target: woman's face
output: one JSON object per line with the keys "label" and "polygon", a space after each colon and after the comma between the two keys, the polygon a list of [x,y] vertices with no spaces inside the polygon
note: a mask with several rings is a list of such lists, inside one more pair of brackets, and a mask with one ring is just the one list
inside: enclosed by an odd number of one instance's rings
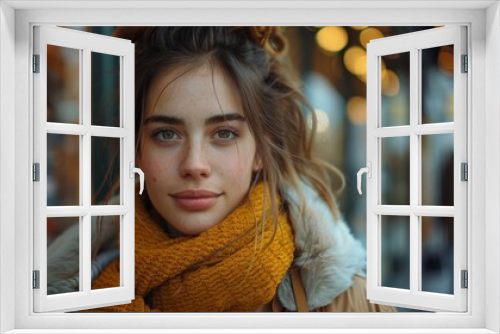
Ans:
{"label": "woman's face", "polygon": [[182,68],[160,74],[153,82],[147,96],[140,150],[138,156],[138,164],[145,174],[145,183],[148,195],[157,212],[164,218],[171,227],[185,235],[197,235],[220,222],[241,203],[250,187],[252,172],[261,169],[261,161],[256,152],[256,144],[243,112],[238,92],[235,87],[219,68],[206,65],[187,72]]}

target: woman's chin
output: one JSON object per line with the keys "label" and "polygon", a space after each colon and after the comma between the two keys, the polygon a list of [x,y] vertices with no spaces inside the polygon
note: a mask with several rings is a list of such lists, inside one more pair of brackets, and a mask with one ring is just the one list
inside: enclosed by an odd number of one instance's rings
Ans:
{"label": "woman's chin", "polygon": [[212,222],[213,219],[208,218],[206,214],[201,214],[199,218],[203,220],[197,219],[192,219],[195,217],[187,217],[181,220],[178,220],[178,223],[174,223],[172,227],[179,233],[184,236],[196,236],[204,232],[217,225],[217,220],[216,222]]}

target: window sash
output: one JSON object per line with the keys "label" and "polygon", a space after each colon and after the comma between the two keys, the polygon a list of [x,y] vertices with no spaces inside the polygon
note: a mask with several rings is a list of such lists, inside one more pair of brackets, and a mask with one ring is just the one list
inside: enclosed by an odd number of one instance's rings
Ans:
{"label": "window sash", "polygon": [[[40,181],[34,183],[34,270],[40,270],[40,288],[33,290],[35,312],[72,311],[106,305],[127,303],[134,298],[134,179],[129,176],[129,162],[133,165],[135,148],[134,133],[133,71],[134,47],[130,41],[87,33],[64,28],[37,26],[34,32],[34,54],[40,54],[40,73],[33,74],[34,86],[34,161],[40,163]],[[80,292],[47,295],[47,217],[79,217],[79,276]],[[79,50],[79,114],[80,124],[52,123],[47,121],[47,48],[48,44]],[[49,134],[79,135],[79,206],[47,206],[47,135]],[[91,216],[120,215],[120,287],[98,290],[91,290]],[[120,57],[120,127],[91,126],[91,52],[115,55]],[[120,138],[119,164],[120,168],[120,205],[91,205],[91,140],[93,136]]]}
{"label": "window sash", "polygon": [[[461,270],[467,270],[467,182],[460,182],[460,162],[467,162],[466,121],[467,92],[466,85],[467,76],[460,73],[461,54],[467,54],[465,39],[466,33],[465,27],[455,26],[434,29],[375,40],[369,43],[367,49],[368,74],[367,91],[367,161],[372,167],[372,178],[367,179],[367,293],[369,301],[383,304],[435,311],[454,311],[465,312],[467,308],[467,290],[461,288]],[[419,116],[421,105],[421,75],[420,50],[454,44],[454,123],[419,124]],[[454,295],[447,295],[420,291],[422,273],[421,262],[421,216],[441,216],[454,218]],[[421,134],[454,133],[454,207],[419,205],[419,194],[421,194]],[[395,215],[410,216],[410,246],[410,289],[406,290],[381,286],[381,223],[382,215]],[[381,56],[402,53],[410,51],[410,124],[406,126],[381,127]],[[393,137],[408,136],[410,140],[410,205],[381,205],[381,138]]]}

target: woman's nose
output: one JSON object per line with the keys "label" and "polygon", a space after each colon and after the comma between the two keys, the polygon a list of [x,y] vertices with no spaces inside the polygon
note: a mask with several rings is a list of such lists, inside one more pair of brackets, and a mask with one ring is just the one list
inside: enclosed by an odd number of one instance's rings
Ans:
{"label": "woman's nose", "polygon": [[209,176],[211,171],[210,165],[207,158],[206,152],[201,144],[190,144],[187,148],[183,159],[180,166],[180,172],[182,176],[205,177]]}

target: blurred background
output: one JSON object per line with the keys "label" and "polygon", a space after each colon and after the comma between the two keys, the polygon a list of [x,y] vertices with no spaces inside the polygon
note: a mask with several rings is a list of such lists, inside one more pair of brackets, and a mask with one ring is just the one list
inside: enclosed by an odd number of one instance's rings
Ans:
{"label": "blurred background", "polygon": [[[366,47],[370,40],[427,29],[435,27],[412,27],[330,26],[326,27],[285,27],[284,31],[289,41],[289,59],[307,97],[313,106],[317,119],[317,141],[315,149],[317,155],[340,168],[347,180],[344,189],[336,194],[341,212],[357,238],[366,246],[366,183],[363,177],[363,196],[357,193],[356,172],[366,166]],[[419,117],[422,124],[430,123],[453,122],[453,46],[422,50],[422,113]],[[422,291],[453,294],[453,218],[422,217]],[[79,55],[77,50],[48,46],[48,101],[47,122],[79,123]],[[422,176],[421,205],[453,205],[453,134],[421,136]],[[79,205],[79,136],[48,134],[48,184],[47,205]],[[409,125],[409,53],[403,53],[381,57],[382,126]],[[382,228],[382,270],[381,285],[409,290],[409,217],[383,216],[381,220]],[[120,126],[119,108],[114,101],[119,89],[119,57],[92,53],[92,125]],[[382,177],[381,204],[409,205],[409,137],[381,138]],[[113,183],[101,184],[103,179],[119,179],[119,169],[110,165],[112,155],[120,145],[119,139],[92,138],[92,204],[101,203]],[[67,219],[48,218],[48,243],[70,224]],[[116,27],[66,27],[111,36]],[[338,190],[341,182],[334,180],[331,187]],[[399,311],[414,311],[406,308]]]}

